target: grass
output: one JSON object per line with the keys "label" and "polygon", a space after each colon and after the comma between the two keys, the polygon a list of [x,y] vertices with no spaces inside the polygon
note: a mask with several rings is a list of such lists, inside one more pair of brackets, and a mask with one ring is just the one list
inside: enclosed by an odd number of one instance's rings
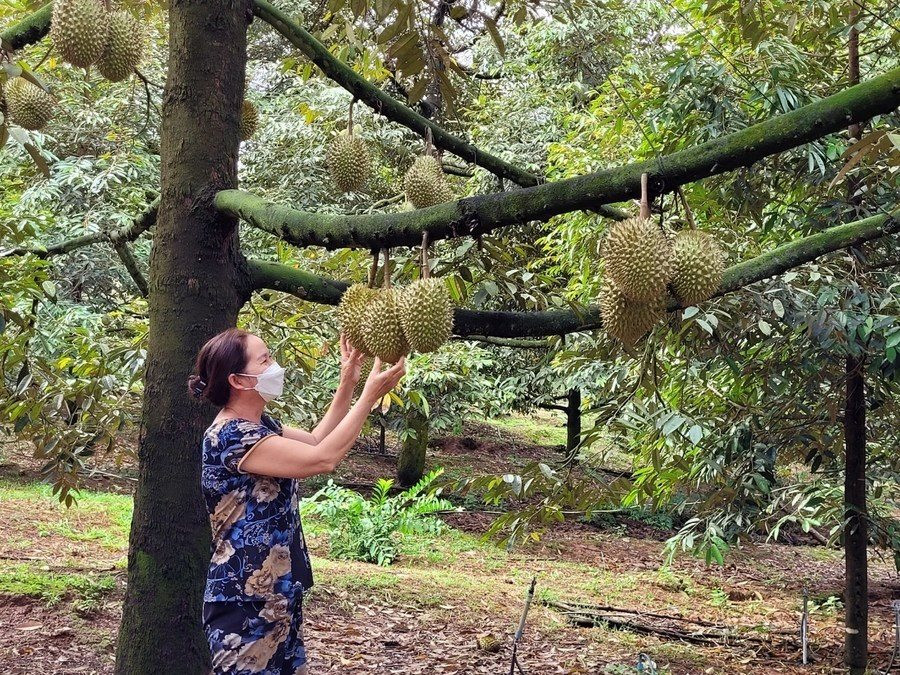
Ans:
{"label": "grass", "polygon": [[79,609],[85,610],[98,603],[102,596],[115,589],[115,579],[108,575],[91,575],[67,573],[58,573],[27,564],[14,564],[12,565],[0,565],[0,592],[15,595],[23,595],[42,599],[49,605],[54,605],[68,595],[73,595]]}
{"label": "grass", "polygon": [[513,415],[505,417],[479,420],[480,422],[501,430],[521,437],[533,444],[551,447],[557,445],[566,445],[566,429],[564,423],[564,417],[560,414],[558,418],[542,415],[538,417],[528,417],[520,415]]}

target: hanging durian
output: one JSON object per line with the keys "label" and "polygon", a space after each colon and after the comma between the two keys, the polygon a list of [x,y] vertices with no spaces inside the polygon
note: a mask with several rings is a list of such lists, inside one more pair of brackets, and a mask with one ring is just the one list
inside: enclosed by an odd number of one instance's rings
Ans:
{"label": "hanging durian", "polygon": [[102,55],[106,47],[109,13],[101,0],[54,0],[50,28],[50,37],[63,60],[75,66],[86,68],[95,63]]}
{"label": "hanging durian", "polygon": [[362,328],[364,317],[368,303],[377,295],[378,291],[364,284],[352,284],[342,295],[337,311],[341,330],[346,336],[351,346],[364,353],[370,354],[365,345]]}
{"label": "hanging durian", "polygon": [[633,345],[655,325],[664,315],[664,306],[662,301],[658,299],[647,303],[632,301],[621,292],[611,280],[605,279],[602,288],[599,301],[604,327],[610,335],[629,347]]}
{"label": "hanging durian", "polygon": [[254,134],[257,129],[259,116],[256,106],[250,101],[245,99],[242,103],[241,113],[239,125],[239,137],[241,141],[249,140]]}
{"label": "hanging durian", "polygon": [[685,306],[698,304],[710,298],[719,288],[724,270],[724,255],[716,240],[711,234],[697,230],[683,230],[676,235],[673,248],[675,270],[672,287],[677,299]]}
{"label": "hanging durian", "polygon": [[353,131],[352,127],[348,127],[333,138],[327,152],[326,159],[327,167],[332,180],[339,191],[348,192],[361,190],[368,181],[371,173],[371,162],[369,152],[364,140]]}
{"label": "hanging durian", "polygon": [[355,386],[352,396],[354,398],[358,398],[364,389],[365,383],[374,365],[374,357],[370,356],[365,356],[362,362],[361,369],[360,378]]}
{"label": "hanging durian", "polygon": [[29,130],[38,130],[44,127],[52,117],[55,104],[54,99],[40,87],[22,77],[15,77],[8,81],[4,88],[4,96],[7,103],[7,111],[12,122],[17,125]]}
{"label": "hanging durian", "polygon": [[408,354],[410,349],[400,322],[398,304],[399,289],[391,288],[390,281],[391,275],[388,249],[384,249],[384,286],[367,304],[361,324],[362,338],[368,353],[379,358],[386,363],[395,363],[402,357]]}
{"label": "hanging durian", "polygon": [[672,279],[674,268],[671,245],[660,228],[649,219],[638,217],[615,223],[610,228],[604,244],[604,256],[607,273],[617,286],[628,298],[638,302],[647,302],[661,297],[665,294],[667,285]]}
{"label": "hanging durian", "polygon": [[143,49],[143,34],[141,25],[128,11],[118,10],[109,13],[107,37],[104,50],[97,63],[98,70],[107,79],[114,82],[120,81],[128,77],[139,64]]}
{"label": "hanging durian", "polygon": [[397,299],[400,320],[407,342],[413,350],[424,353],[435,351],[449,339],[452,334],[454,313],[453,304],[447,286],[443,279],[430,277],[430,266],[428,258],[428,235],[427,230],[423,236],[421,251],[422,277],[402,290]]}
{"label": "hanging durian", "polygon": [[450,201],[454,196],[445,178],[439,161],[429,154],[418,156],[404,176],[404,188],[407,199],[416,209],[425,208]]}
{"label": "hanging durian", "polygon": [[401,326],[398,313],[397,300],[399,289],[391,288],[382,288],[368,305],[363,317],[362,325],[363,339],[367,349],[372,355],[377,356],[385,363],[395,363],[402,357],[408,354],[410,350]]}

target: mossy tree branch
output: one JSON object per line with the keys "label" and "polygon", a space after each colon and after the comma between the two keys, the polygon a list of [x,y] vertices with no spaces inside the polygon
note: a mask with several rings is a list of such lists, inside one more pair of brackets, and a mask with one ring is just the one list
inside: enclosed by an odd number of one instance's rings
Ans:
{"label": "mossy tree branch", "polygon": [[45,36],[49,30],[52,12],[52,2],[45,5],[22,20],[0,33],[0,46],[7,51],[14,51],[33,43],[37,42]]}
{"label": "mossy tree branch", "polygon": [[357,247],[371,248],[418,245],[425,230],[432,241],[447,237],[484,234],[500,227],[547,219],[555,215],[640,196],[640,174],[649,173],[651,194],[656,195],[677,189],[681,185],[739,168],[845,128],[848,122],[864,120],[894,110],[900,103],[900,67],[880,76],[795,110],[703,144],[658,158],[564,180],[501,193],[481,195],[410,212],[347,216],[310,213],[267,202],[256,196],[237,190],[222,191],[216,195],[216,207],[298,246],[318,245],[326,248]]}
{"label": "mossy tree branch", "polygon": [[[852,246],[856,246],[900,231],[900,208],[889,214],[880,214],[859,221],[837,226],[783,245],[769,252],[729,267],[725,272],[722,283],[715,297],[721,296],[812,261],[824,255]],[[457,309],[455,313],[455,334],[462,337],[473,336],[515,338],[557,335],[600,328],[602,324],[599,307],[589,306],[582,312],[559,310],[532,312],[477,311]],[[289,293],[311,302],[336,305],[348,283],[326,279],[283,264],[250,260],[248,264],[252,290],[273,289]],[[672,302],[667,309],[671,312],[683,309],[680,304]]]}

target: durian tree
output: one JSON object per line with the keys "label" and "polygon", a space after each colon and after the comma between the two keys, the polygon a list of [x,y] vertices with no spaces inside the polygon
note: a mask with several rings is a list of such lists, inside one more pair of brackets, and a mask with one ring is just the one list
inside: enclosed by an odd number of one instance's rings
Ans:
{"label": "durian tree", "polygon": [[[205,672],[209,665],[199,612],[209,550],[208,522],[200,497],[196,447],[215,411],[185,400],[184,383],[196,351],[211,335],[235,323],[242,307],[257,293],[279,292],[322,305],[337,305],[353,279],[332,279],[294,266],[245,256],[240,242],[264,232],[299,248],[380,250],[419,246],[426,233],[433,245],[448,239],[487,238],[502,231],[545,232],[539,224],[568,213],[583,213],[594,233],[635,213],[627,201],[641,196],[644,173],[650,198],[657,206],[682,186],[713,184],[728,172],[771,163],[771,158],[841,132],[849,124],[891,114],[900,102],[900,68],[880,68],[856,87],[829,80],[818,98],[788,109],[764,111],[749,123],[711,137],[635,153],[639,160],[606,157],[601,170],[589,157],[574,158],[572,175],[561,175],[558,150],[551,171],[537,162],[524,168],[429,119],[439,95],[444,104],[466,90],[452,84],[472,76],[443,48],[438,66],[421,37],[409,3],[352,3],[348,9],[387,46],[384,62],[392,66],[393,89],[374,85],[336,56],[289,14],[262,0],[238,3],[170,4],[168,14],[168,57],[161,113],[158,197],[132,225],[86,241],[67,240],[59,249],[69,250],[100,241],[116,243],[128,259],[126,244],[153,227],[147,294],[149,329],[139,447],[140,475],[130,542],[128,587],[118,645],[117,673],[170,672],[174,663],[185,672]],[[305,69],[314,67],[384,119],[425,137],[446,157],[500,180],[502,188],[407,211],[324,213],[277,203],[238,188],[238,163],[246,86],[247,30],[253,20],[264,23],[296,49]],[[787,238],[772,237],[738,252],[712,296],[723,297],[844,249],[889,237],[900,230],[895,204],[874,213],[840,214],[839,222],[813,232],[795,226]],[[453,321],[456,336],[528,337],[565,334],[602,328],[601,308],[593,303],[570,309],[455,309]],[[52,33],[56,7],[49,5],[3,30],[3,51],[13,54]],[[497,15],[486,10],[453,18],[485,32],[503,53],[502,14],[509,11],[515,24],[526,27],[533,18],[526,3],[506,7]],[[80,68],[99,50],[91,44],[65,53]],[[675,297],[662,305],[660,315],[685,309]],[[601,78],[575,96],[592,96],[604,86]],[[27,245],[16,248],[15,255],[42,253]],[[583,50],[576,45],[558,58],[577,57]],[[84,15],[98,11],[95,5],[83,0],[70,6],[87,5]],[[312,14],[308,27],[332,21]],[[329,40],[335,32],[321,26],[321,39]],[[40,96],[14,96],[17,105]],[[342,11],[341,3],[329,3],[330,13]],[[433,103],[423,110],[426,92]]]}

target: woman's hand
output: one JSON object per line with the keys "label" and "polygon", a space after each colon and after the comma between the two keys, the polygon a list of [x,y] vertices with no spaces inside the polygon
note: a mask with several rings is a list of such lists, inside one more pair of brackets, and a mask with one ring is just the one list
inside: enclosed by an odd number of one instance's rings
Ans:
{"label": "woman's hand", "polygon": [[396,386],[401,378],[405,375],[405,357],[403,357],[395,364],[386,370],[382,371],[382,361],[376,356],[373,367],[365,383],[361,398],[371,403],[373,407],[380,400]]}
{"label": "woman's hand", "polygon": [[341,372],[340,376],[341,382],[347,382],[349,387],[355,387],[361,376],[361,372],[364,354],[355,348],[351,347],[347,339],[345,334],[341,333],[340,338],[341,360]]}

